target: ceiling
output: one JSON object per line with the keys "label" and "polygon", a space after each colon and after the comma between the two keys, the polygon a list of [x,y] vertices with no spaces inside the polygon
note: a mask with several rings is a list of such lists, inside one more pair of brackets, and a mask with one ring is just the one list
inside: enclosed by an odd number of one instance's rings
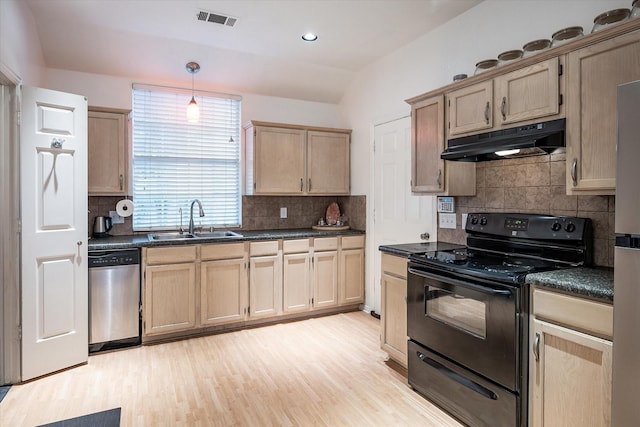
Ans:
{"label": "ceiling", "polygon": [[[132,78],[145,83],[165,83],[190,88],[191,76],[185,69],[186,62],[195,61],[202,66],[195,78],[196,88],[258,94],[330,103],[338,103],[358,71],[476,5],[483,0],[228,0],[26,0],[35,19],[46,65],[51,68]],[[239,18],[233,27],[197,20],[199,10]],[[319,39],[312,43],[302,41],[301,36],[309,30],[319,35]]]}

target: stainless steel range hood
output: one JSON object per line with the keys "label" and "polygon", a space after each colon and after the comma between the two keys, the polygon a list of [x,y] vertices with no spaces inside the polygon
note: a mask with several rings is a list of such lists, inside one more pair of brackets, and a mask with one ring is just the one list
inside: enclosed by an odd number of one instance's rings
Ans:
{"label": "stainless steel range hood", "polygon": [[475,162],[547,154],[565,151],[565,118],[556,120],[504,129],[465,137],[448,140],[448,147],[441,155],[441,159],[448,160]]}

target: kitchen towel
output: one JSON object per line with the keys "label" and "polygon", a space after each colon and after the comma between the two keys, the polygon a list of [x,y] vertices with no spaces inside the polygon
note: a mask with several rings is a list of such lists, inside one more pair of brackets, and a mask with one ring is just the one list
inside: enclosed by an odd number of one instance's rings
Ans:
{"label": "kitchen towel", "polygon": [[125,199],[118,201],[116,205],[116,211],[119,216],[124,217],[128,217],[132,215],[133,213],[134,205],[132,201],[128,199]]}

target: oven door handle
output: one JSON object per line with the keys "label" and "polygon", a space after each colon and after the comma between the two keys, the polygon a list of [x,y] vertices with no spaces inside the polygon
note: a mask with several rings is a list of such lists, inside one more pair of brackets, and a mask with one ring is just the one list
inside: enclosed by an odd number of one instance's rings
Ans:
{"label": "oven door handle", "polygon": [[446,278],[428,273],[422,270],[417,269],[413,267],[409,267],[408,272],[419,276],[427,278],[432,278],[437,280],[441,280],[445,279],[449,283],[468,288],[493,295],[498,296],[510,297],[513,293],[509,290],[505,289],[496,289],[489,287],[484,286],[466,282],[457,279],[446,277]]}
{"label": "oven door handle", "polygon": [[418,351],[417,355],[420,360],[431,366],[444,375],[462,385],[482,395],[483,396],[496,401],[498,397],[494,392],[471,380],[451,370],[433,359]]}

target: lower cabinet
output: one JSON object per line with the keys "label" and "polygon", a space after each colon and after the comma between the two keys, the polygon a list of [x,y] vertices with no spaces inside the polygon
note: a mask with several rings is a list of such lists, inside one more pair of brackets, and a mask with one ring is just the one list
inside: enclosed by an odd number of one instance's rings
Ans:
{"label": "lower cabinet", "polygon": [[364,302],[364,236],[342,236],[339,265],[340,274],[339,279],[339,303],[342,305],[360,303]]}
{"label": "lower cabinet", "polygon": [[530,343],[532,348],[530,355],[530,425],[534,427],[551,426],[576,427],[594,426],[592,427],[611,426],[612,324],[613,307],[607,304],[551,292],[533,289],[533,317],[531,321]]}
{"label": "lower cabinet", "polygon": [[248,264],[243,243],[223,245],[202,245],[201,250],[200,283],[200,323],[204,326],[234,323],[245,319],[248,309]]}
{"label": "lower cabinet", "polygon": [[281,268],[282,260],[278,246],[278,241],[267,241],[263,242],[254,242],[250,243],[250,266],[249,289],[249,319],[269,317],[277,315],[282,312],[282,277]]}
{"label": "lower cabinet", "polygon": [[311,294],[310,290],[311,282],[311,272],[310,274],[311,260],[309,239],[283,240],[283,312],[290,313],[307,311],[311,309]]}
{"label": "lower cabinet", "polygon": [[358,304],[364,301],[364,236],[344,236],[300,239],[206,244],[143,248],[143,334],[149,341],[162,339],[161,335],[180,336],[196,332],[204,328],[243,323],[278,316]]}
{"label": "lower cabinet", "polygon": [[407,261],[405,257],[390,255],[383,252],[381,264],[381,347],[393,360],[407,368],[407,308],[406,304],[407,288]]}
{"label": "lower cabinet", "polygon": [[338,306],[338,237],[329,237],[327,238],[315,238],[313,244],[312,273],[312,287],[313,291],[312,306],[317,309]]}
{"label": "lower cabinet", "polygon": [[192,246],[185,247],[163,248],[152,248],[146,249],[146,265],[144,277],[144,302],[143,306],[144,334],[151,335],[182,331],[196,327],[196,248]]}

